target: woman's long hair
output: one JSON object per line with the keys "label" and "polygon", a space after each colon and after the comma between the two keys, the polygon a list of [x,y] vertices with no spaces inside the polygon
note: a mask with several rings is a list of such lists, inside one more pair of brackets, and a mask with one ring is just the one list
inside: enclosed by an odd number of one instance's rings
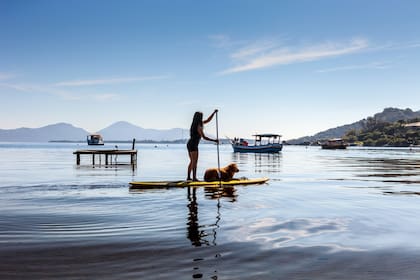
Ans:
{"label": "woman's long hair", "polygon": [[193,137],[193,136],[198,134],[197,128],[199,127],[197,126],[203,126],[203,113],[201,112],[195,112],[192,123],[190,129],[190,136]]}

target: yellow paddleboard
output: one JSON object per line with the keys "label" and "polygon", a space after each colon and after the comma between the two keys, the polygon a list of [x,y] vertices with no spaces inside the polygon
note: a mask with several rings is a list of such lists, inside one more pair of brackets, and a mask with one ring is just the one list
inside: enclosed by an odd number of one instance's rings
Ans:
{"label": "yellow paddleboard", "polygon": [[147,188],[155,188],[178,187],[180,188],[185,187],[198,187],[202,186],[206,187],[215,186],[226,186],[245,185],[258,184],[262,184],[268,181],[268,178],[257,178],[253,179],[236,179],[228,181],[220,181],[222,182],[216,181],[211,182],[201,181],[144,181],[140,181],[130,182],[130,188],[136,189]]}

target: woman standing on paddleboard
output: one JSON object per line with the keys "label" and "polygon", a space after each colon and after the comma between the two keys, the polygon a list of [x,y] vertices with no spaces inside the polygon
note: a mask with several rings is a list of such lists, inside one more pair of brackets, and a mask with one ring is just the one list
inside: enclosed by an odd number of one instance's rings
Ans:
{"label": "woman standing on paddleboard", "polygon": [[188,153],[189,153],[190,162],[188,166],[188,171],[187,180],[191,180],[190,174],[192,170],[192,181],[198,181],[196,174],[197,170],[198,154],[199,156],[198,147],[199,143],[202,138],[208,141],[212,141],[218,144],[218,140],[209,138],[204,134],[203,129],[203,125],[211,121],[214,116],[218,111],[217,108],[207,119],[203,121],[203,112],[195,112],[191,126],[190,131],[190,138],[187,144]]}

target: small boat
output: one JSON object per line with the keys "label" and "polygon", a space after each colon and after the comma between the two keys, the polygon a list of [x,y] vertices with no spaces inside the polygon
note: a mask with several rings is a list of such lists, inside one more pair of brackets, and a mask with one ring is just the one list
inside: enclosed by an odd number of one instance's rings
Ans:
{"label": "small boat", "polygon": [[346,149],[348,145],[343,139],[339,138],[333,138],[335,139],[330,139],[325,142],[321,144],[322,149]]}
{"label": "small boat", "polygon": [[247,141],[241,138],[236,138],[231,141],[232,147],[235,152],[242,152],[265,153],[276,153],[281,151],[284,145],[280,141],[281,135],[275,134],[254,134],[255,140],[254,145],[250,145]]}
{"label": "small boat", "polygon": [[90,145],[104,145],[104,142],[102,136],[99,134],[91,134],[87,136],[87,144]]}

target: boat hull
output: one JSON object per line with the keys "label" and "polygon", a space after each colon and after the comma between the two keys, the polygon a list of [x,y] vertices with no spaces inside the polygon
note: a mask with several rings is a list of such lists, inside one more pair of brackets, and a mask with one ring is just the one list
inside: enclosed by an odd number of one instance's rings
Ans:
{"label": "boat hull", "polygon": [[232,144],[232,145],[234,152],[253,153],[277,153],[281,151],[284,145],[280,144],[260,145],[256,146],[250,146],[238,145]]}
{"label": "boat hull", "polygon": [[322,145],[322,147],[321,145],[322,149],[346,149],[347,147],[347,145],[332,146],[328,145]]}
{"label": "boat hull", "polygon": [[336,139],[330,139],[327,141],[321,144],[322,149],[346,149],[348,145],[343,139],[339,138],[334,138]]}
{"label": "boat hull", "polygon": [[87,144],[90,145],[104,145],[104,143],[102,142],[88,141]]}

